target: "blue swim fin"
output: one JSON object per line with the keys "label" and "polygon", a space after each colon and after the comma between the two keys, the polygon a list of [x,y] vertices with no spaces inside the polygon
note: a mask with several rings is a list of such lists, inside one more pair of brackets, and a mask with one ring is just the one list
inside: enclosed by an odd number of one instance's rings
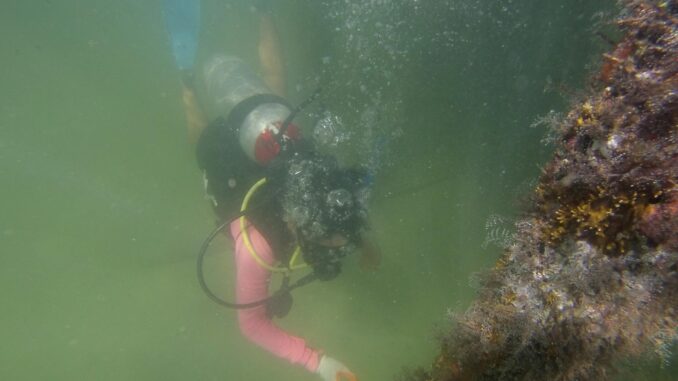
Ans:
{"label": "blue swim fin", "polygon": [[198,37],[200,25],[200,0],[164,0],[163,5],[163,11],[167,30],[170,37],[173,53],[177,67],[181,70],[191,70],[193,67],[198,44]]}

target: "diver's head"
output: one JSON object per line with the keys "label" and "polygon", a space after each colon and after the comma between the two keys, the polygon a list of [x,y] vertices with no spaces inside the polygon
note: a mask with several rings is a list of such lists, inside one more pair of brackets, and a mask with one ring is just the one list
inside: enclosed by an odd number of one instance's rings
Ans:
{"label": "diver's head", "polygon": [[311,266],[318,277],[325,280],[334,278],[341,270],[341,259],[353,251],[360,241],[367,224],[366,198],[367,192],[364,171],[353,169],[341,169],[333,157],[316,153],[308,153],[291,156],[285,163],[285,170],[282,180],[282,202],[284,218],[296,235],[305,261]]}

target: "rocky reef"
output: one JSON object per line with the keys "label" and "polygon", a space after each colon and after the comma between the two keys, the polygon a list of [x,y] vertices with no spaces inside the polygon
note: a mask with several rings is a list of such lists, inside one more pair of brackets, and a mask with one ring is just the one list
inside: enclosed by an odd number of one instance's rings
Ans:
{"label": "rocky reef", "polygon": [[407,372],[399,379],[410,381],[505,380],[605,380],[610,378],[616,361],[655,352],[660,356],[669,357],[668,350],[678,335],[678,1],[624,0],[624,13],[616,22],[623,36],[610,53],[603,56],[603,63],[588,96],[578,102],[558,126],[557,145],[553,159],[545,166],[534,195],[533,208],[515,223],[517,234],[494,268],[485,275],[477,298],[464,314],[450,317],[450,324],[440,335],[441,351],[431,366]]}

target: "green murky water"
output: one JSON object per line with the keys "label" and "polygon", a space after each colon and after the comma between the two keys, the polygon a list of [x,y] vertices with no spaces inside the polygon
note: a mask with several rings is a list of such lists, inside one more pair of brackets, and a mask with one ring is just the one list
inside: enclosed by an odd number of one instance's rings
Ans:
{"label": "green murky water", "polygon": [[[185,133],[179,83],[161,13],[161,1],[5,0],[0,5],[0,179],[0,290],[3,309],[0,315],[0,378],[8,380],[312,380],[316,377],[276,359],[252,345],[240,336],[234,313],[211,303],[201,292],[194,273],[197,248],[214,222]],[[449,311],[462,311],[473,297],[474,274],[493,265],[504,231],[486,228],[487,219],[508,221],[520,211],[551,148],[543,143],[548,129],[531,126],[538,117],[567,110],[567,102],[581,90],[606,44],[596,33],[617,10],[611,1],[570,0],[557,2],[522,0],[491,2],[463,0],[425,1],[289,1],[278,2],[274,12],[285,51],[292,102],[300,102],[318,86],[323,86],[322,105],[315,104],[301,120],[310,134],[318,115],[326,111],[341,118],[340,133],[350,138],[331,150],[356,162],[376,159],[369,151],[382,146],[371,210],[375,234],[385,255],[381,270],[373,274],[362,273],[352,259],[338,280],[309,286],[295,293],[295,309],[279,324],[348,364],[362,380],[390,380],[401,366],[427,365],[436,353],[435,328]],[[257,17],[245,1],[204,1],[198,62],[223,51],[256,63]],[[232,289],[228,243],[218,241],[207,261],[209,281],[227,296]],[[675,363],[661,370],[656,359],[626,366],[635,380],[672,380],[678,375]]]}

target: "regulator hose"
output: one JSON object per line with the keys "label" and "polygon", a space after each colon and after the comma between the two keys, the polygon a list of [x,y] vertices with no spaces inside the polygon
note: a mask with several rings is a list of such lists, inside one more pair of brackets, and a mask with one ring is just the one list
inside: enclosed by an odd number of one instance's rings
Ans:
{"label": "regulator hose", "polygon": [[288,128],[292,121],[297,115],[300,112],[311,103],[321,94],[322,88],[318,87],[308,98],[298,105],[292,110],[288,116],[282,123],[280,128],[278,132],[275,136],[280,146],[282,147],[283,140],[283,136]]}
{"label": "regulator hose", "polygon": [[[301,278],[294,283],[290,285],[288,275],[286,275],[281,288],[272,295],[266,298],[257,301],[246,303],[235,303],[224,300],[212,292],[205,280],[203,270],[204,258],[211,243],[218,234],[233,220],[229,220],[220,224],[210,232],[203,242],[198,254],[197,263],[197,276],[201,287],[205,294],[214,302],[225,307],[235,309],[245,309],[257,307],[279,299],[286,298],[292,290],[305,285],[317,279],[317,276],[313,272]],[[274,315],[280,317],[281,312],[275,311],[270,311]]]}

